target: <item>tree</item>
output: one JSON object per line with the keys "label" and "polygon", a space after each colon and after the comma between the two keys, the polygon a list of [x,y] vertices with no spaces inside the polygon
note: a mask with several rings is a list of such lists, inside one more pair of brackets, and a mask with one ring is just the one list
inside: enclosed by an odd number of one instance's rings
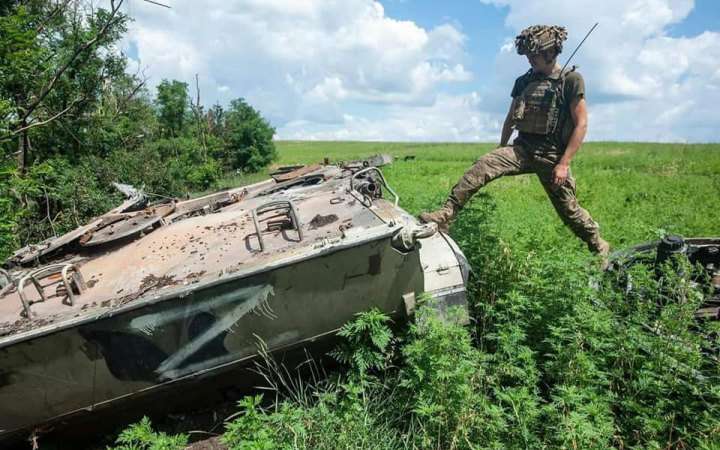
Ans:
{"label": "tree", "polygon": [[185,119],[189,102],[188,89],[188,84],[175,80],[169,81],[164,78],[157,88],[157,97],[156,102],[158,109],[158,117],[161,128],[162,135],[166,137],[176,137],[183,128],[185,123]]}
{"label": "tree", "polygon": [[219,137],[221,136],[224,119],[224,112],[223,108],[220,104],[216,103],[208,110],[206,117],[209,132],[212,135]]}
{"label": "tree", "polygon": [[4,2],[0,19],[0,108],[5,114],[0,120],[0,142],[5,154],[15,151],[20,172],[24,173],[27,165],[33,162],[29,154],[34,151],[33,157],[42,160],[57,152],[74,153],[85,148],[82,137],[74,136],[66,130],[79,129],[88,124],[69,123],[77,119],[83,120],[95,109],[102,94],[103,86],[114,76],[124,76],[124,58],[118,56],[113,47],[126,29],[127,17],[120,12],[122,0],[110,2],[110,9],[94,8],[92,4],[80,1],[60,0],[53,2],[30,0]]}
{"label": "tree", "polygon": [[224,136],[226,161],[231,168],[252,172],[258,171],[277,158],[277,154],[273,140],[275,130],[261,114],[247,103],[243,98],[232,100],[229,110],[225,112]]}

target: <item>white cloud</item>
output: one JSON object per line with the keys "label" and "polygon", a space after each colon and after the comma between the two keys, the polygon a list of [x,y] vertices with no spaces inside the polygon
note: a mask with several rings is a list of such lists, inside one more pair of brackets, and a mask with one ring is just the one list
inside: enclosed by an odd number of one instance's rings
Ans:
{"label": "white cloud", "polygon": [[[141,65],[146,65],[155,85],[163,78],[177,78],[188,82],[199,72],[202,93],[217,93],[220,101],[242,96],[270,117],[276,126],[306,120],[331,123],[342,121],[343,112],[364,103],[391,105],[431,105],[435,101],[440,85],[470,80],[471,75],[463,65],[465,36],[452,25],[444,24],[432,29],[425,29],[410,21],[396,20],[387,16],[381,3],[370,0],[213,0],[206,2],[174,1],[170,11],[144,4],[136,4],[126,46],[135,48]],[[216,98],[204,98],[210,104]]]}
{"label": "white cloud", "polygon": [[170,0],[171,11],[142,2],[132,2],[133,21],[124,46],[139,58],[130,64],[131,68],[145,67],[153,86],[163,78],[177,78],[194,86],[194,75],[199,72],[203,102],[224,102],[242,96],[268,116],[284,138],[404,140],[498,140],[500,120],[504,119],[513,79],[528,69],[526,60],[514,52],[513,38],[522,28],[535,23],[565,24],[571,34],[564,55],[568,55],[596,20],[601,24],[574,59],[586,81],[590,114],[590,139],[623,140],[716,140],[720,122],[713,108],[720,103],[720,33],[708,31],[696,36],[670,37],[667,28],[686,19],[694,6],[693,0],[498,0],[480,0],[485,3],[509,8],[505,22],[509,31],[497,53],[494,69],[472,74],[468,68],[469,47],[486,45],[482,42],[470,42],[457,26],[447,23],[428,29],[412,21],[390,18],[377,0],[212,0],[201,2]]}
{"label": "white cloud", "polygon": [[483,142],[496,140],[501,125],[494,115],[483,111],[479,108],[481,101],[479,94],[475,92],[463,95],[453,95],[441,94],[437,96],[437,101],[430,105],[397,105],[383,107],[383,110],[369,116],[343,115],[339,124],[328,125],[315,123],[305,120],[300,120],[289,123],[281,130],[279,138],[284,139],[319,140],[381,140],[404,141],[474,141]]}
{"label": "white cloud", "polygon": [[[693,0],[608,0],[601,2],[590,0],[577,0],[570,2],[559,0],[480,0],[484,3],[510,7],[505,24],[516,33],[526,26],[538,23],[559,24],[567,27],[570,35],[563,56],[569,55],[595,21],[600,25],[582,47],[574,61],[585,78],[590,112],[589,138],[609,140],[654,140],[703,141],[716,140],[720,121],[713,109],[720,100],[720,33],[708,31],[693,37],[669,37],[668,26],[684,21],[694,6]],[[520,72],[526,63],[504,45],[498,52],[497,71],[509,78]]]}

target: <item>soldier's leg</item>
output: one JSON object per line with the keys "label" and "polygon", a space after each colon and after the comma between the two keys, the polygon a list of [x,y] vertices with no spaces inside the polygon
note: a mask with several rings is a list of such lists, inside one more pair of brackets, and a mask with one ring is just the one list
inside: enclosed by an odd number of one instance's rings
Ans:
{"label": "soldier's leg", "polygon": [[536,157],[534,162],[536,173],[556,211],[562,220],[573,232],[579,238],[586,243],[591,252],[605,256],[609,253],[610,247],[608,243],[601,238],[598,225],[586,210],[579,205],[576,196],[576,182],[570,173],[564,185],[556,186],[552,181],[552,171],[556,163],[553,158],[549,159],[541,157]]}
{"label": "soldier's leg", "polygon": [[450,224],[462,208],[479,189],[491,181],[502,176],[513,175],[530,172],[527,153],[520,147],[507,146],[499,148],[483,156],[474,163],[464,174],[453,188],[445,203],[441,209],[431,212],[422,213],[419,218],[424,222],[436,222],[440,230],[447,232]]}

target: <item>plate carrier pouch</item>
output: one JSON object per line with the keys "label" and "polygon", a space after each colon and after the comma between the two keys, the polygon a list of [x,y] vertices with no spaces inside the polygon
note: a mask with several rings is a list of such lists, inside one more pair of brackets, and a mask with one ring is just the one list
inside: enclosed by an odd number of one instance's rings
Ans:
{"label": "plate carrier pouch", "polygon": [[563,93],[565,78],[568,72],[564,71],[556,78],[544,77],[540,79],[530,81],[519,96],[512,115],[513,125],[519,132],[546,135],[554,133],[557,127],[562,106],[564,102]]}

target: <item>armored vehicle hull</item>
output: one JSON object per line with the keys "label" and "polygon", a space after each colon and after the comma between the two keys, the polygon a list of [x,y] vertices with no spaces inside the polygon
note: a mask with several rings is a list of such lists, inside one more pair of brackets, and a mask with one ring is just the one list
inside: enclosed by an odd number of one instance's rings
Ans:
{"label": "armored vehicle hull", "polygon": [[428,293],[442,311],[457,305],[463,321],[467,264],[451,238],[423,225],[381,195],[391,191],[377,168],[318,166],[281,173],[282,178],[186,202],[157,205],[134,212],[129,208],[112,211],[112,218],[101,217],[81,230],[16,254],[9,263],[24,264],[35,261],[35,267],[18,267],[5,273],[8,282],[0,298],[0,440],[50,424],[133,402],[136,398],[211,377],[241,367],[257,357],[259,342],[270,352],[302,346],[331,336],[356,313],[375,307],[398,318],[411,315],[418,295]]}

